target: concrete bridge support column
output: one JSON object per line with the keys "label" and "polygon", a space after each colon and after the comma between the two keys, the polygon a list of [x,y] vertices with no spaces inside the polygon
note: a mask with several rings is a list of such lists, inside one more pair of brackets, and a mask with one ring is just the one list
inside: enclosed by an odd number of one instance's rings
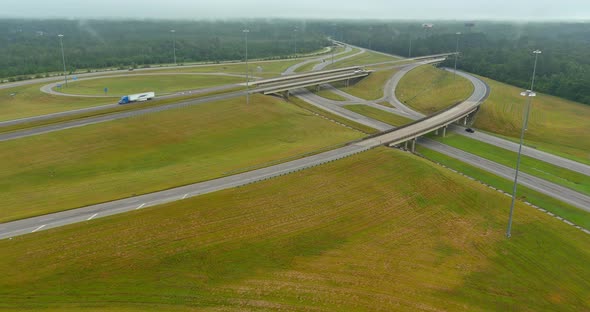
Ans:
{"label": "concrete bridge support column", "polygon": [[469,115],[468,115],[466,116],[465,116],[464,120],[463,125],[466,126],[468,122]]}
{"label": "concrete bridge support column", "polygon": [[415,149],[416,141],[417,139],[415,138],[411,140],[411,152],[414,153],[415,153]]}
{"label": "concrete bridge support column", "polygon": [[319,92],[321,89],[321,85],[317,85],[316,87],[316,91]]}
{"label": "concrete bridge support column", "polygon": [[438,129],[435,130],[435,135],[438,135],[439,133]]}
{"label": "concrete bridge support column", "polygon": [[442,135],[443,139],[446,135],[446,131],[448,126],[446,125],[442,128],[443,130]]}
{"label": "concrete bridge support column", "polygon": [[289,99],[289,92],[288,90],[283,92],[281,93],[283,93],[283,97],[287,100]]}
{"label": "concrete bridge support column", "polygon": [[408,141],[406,141],[404,142],[405,146],[404,148],[407,152],[408,148]]}

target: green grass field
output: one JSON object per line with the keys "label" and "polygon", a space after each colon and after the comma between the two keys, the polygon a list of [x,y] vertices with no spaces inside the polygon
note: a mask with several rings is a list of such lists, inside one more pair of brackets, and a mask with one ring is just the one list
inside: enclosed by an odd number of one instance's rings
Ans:
{"label": "green grass field", "polygon": [[[315,61],[317,62],[312,62],[300,67],[295,70],[296,73],[300,73],[307,72],[311,71],[315,65],[322,63],[322,61]],[[346,53],[340,55],[336,55],[335,58],[336,59],[358,52],[358,49],[352,49],[352,50]],[[346,49],[342,47],[338,47],[335,51],[335,54],[341,53]],[[331,62],[331,58],[330,57],[327,61],[327,62]],[[332,53],[328,54],[330,56],[331,54]]]}
{"label": "green grass field", "polygon": [[[0,89],[0,121],[10,120],[27,117],[83,108],[93,106],[116,103],[119,100],[115,97],[111,98],[86,98],[70,97],[51,95],[41,92],[39,88],[48,83],[44,83],[5,89]],[[11,96],[12,92],[16,95]]]}
{"label": "green grass field", "polygon": [[[113,98],[91,98],[69,97],[49,95],[40,91],[39,88],[48,83],[42,83],[7,89],[0,89],[0,121],[10,120],[65,111],[100,105],[116,103],[118,95],[113,92],[120,86],[108,86],[111,94],[113,94]],[[236,63],[238,64],[230,64],[210,65],[194,67],[182,67],[177,69],[163,68],[132,72],[135,73],[215,73],[219,72],[239,74],[244,74],[246,71],[246,64]],[[263,62],[254,62],[250,63],[250,69],[254,76],[261,77],[271,77],[279,75],[287,68],[292,65],[301,62],[301,60],[279,60],[281,61]],[[212,76],[199,76],[208,79],[219,79],[219,77]],[[96,86],[100,88],[99,93],[103,91],[104,86]],[[12,92],[17,94],[11,97]],[[95,90],[89,90],[94,94]],[[107,75],[110,73],[106,72],[103,74]],[[184,78],[190,77],[188,76],[181,76]],[[156,78],[151,81],[157,81]],[[261,67],[259,72],[258,66]],[[239,78],[235,78],[239,82]]]}
{"label": "green grass field", "polygon": [[357,97],[367,100],[378,100],[384,96],[384,89],[385,85],[399,69],[390,70],[378,71],[372,73],[368,76],[364,78],[357,83],[349,86],[350,87],[341,87],[340,89]]}
{"label": "green grass field", "polygon": [[86,95],[104,95],[104,88],[108,88],[108,95],[119,96],[149,91],[153,91],[158,95],[166,94],[181,91],[191,90],[230,84],[242,83],[245,82],[245,78],[231,76],[209,75],[196,75],[186,74],[178,75],[158,74],[148,75],[134,74],[129,76],[115,77],[77,81],[69,84],[69,87],[57,90],[64,93]]}
{"label": "green grass field", "polygon": [[365,65],[379,63],[383,62],[399,60],[399,59],[393,56],[389,56],[369,51],[365,51],[367,52],[361,54],[354,57],[349,58],[331,65],[327,66],[326,69],[347,67]]}
{"label": "green grass field", "polygon": [[[533,99],[528,128],[525,137],[525,141],[527,145],[578,161],[590,164],[590,140],[587,139],[590,132],[590,106],[543,94],[538,93]],[[519,138],[522,121],[525,99],[520,95],[521,89],[485,78],[482,78],[491,86],[491,93],[489,99],[482,105],[481,110],[477,117],[474,127],[514,139]]]}
{"label": "green grass field", "polygon": [[396,95],[401,102],[419,111],[428,115],[439,111],[447,107],[467,99],[473,92],[473,84],[468,80],[459,76],[454,77],[453,73],[428,65],[424,65],[416,68],[407,73],[401,80],[398,85],[396,91]]}
{"label": "green grass field", "polygon": [[[249,70],[254,77],[268,78],[281,75],[289,66],[303,62],[303,59],[291,59],[289,60],[265,61],[249,62],[248,67]],[[207,65],[205,66],[183,67],[176,69],[154,70],[142,71],[142,73],[147,72],[152,72],[156,73],[164,71],[167,72],[190,73],[219,73],[242,74],[246,73],[246,63],[228,63],[230,64]]]}
{"label": "green grass field", "polygon": [[272,97],[252,96],[249,107],[245,105],[245,99],[241,98],[211,103],[61,131],[15,140],[0,142],[0,192],[3,196],[0,205],[0,222],[33,216],[131,196],[214,178],[248,167],[257,166],[359,138],[362,134],[329,122],[293,105]]}
{"label": "green grass field", "polygon": [[344,107],[352,111],[371,118],[377,120],[378,120],[397,127],[413,122],[414,120],[401,116],[381,110],[376,108],[365,105],[360,104],[358,105],[345,105]]}
{"label": "green grass field", "polygon": [[169,204],[0,241],[0,307],[8,310],[97,311],[269,311],[586,311],[590,309],[590,236],[519,202],[516,207],[513,236],[510,240],[504,238],[509,198],[420,158],[397,150],[379,148],[343,160],[271,180]]}
{"label": "green grass field", "polygon": [[[521,170],[527,173],[543,179],[572,189],[585,194],[590,195],[590,177],[583,174],[560,167],[523,155],[521,159]],[[485,158],[506,166],[513,168],[517,157],[517,153],[513,152],[479,141],[468,138],[454,133],[450,133],[445,138],[437,137],[432,138],[436,140],[468,152]]]}
{"label": "green grass field", "polygon": [[[525,199],[531,203],[543,208],[590,230],[590,213],[582,210],[577,207],[564,203],[558,200],[523,186],[518,186],[517,191],[517,196],[522,199]],[[420,146],[416,150],[421,154],[430,159],[454,169],[472,177],[511,194],[512,193],[513,181],[499,177],[493,174],[445,155]]]}

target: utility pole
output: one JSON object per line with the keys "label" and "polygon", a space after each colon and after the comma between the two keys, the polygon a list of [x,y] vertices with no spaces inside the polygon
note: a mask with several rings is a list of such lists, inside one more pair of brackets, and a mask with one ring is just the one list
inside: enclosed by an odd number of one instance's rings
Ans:
{"label": "utility pole", "polygon": [[173,51],[174,65],[177,65],[176,52],[175,45],[176,39],[175,32],[177,31],[173,30],[170,30],[171,34],[172,32],[173,38]]}
{"label": "utility pole", "polygon": [[62,54],[63,70],[65,82],[65,85],[67,88],[68,84],[67,73],[66,69],[65,56],[64,52],[63,39],[64,35],[63,34],[59,34],[58,36],[60,41],[61,50]]}
{"label": "utility pole", "polygon": [[456,50],[454,66],[454,79],[456,78],[457,64],[458,55],[459,51],[458,52],[459,46],[459,40],[461,33],[462,32],[457,32],[456,35],[457,35],[456,42]]}
{"label": "utility pole", "polygon": [[250,32],[249,29],[244,29],[243,32],[245,36],[245,51],[246,71],[246,84],[247,88],[246,99],[246,103],[248,106],[249,102],[249,75],[248,56],[248,33]]}
{"label": "utility pole", "polygon": [[525,107],[524,112],[522,129],[521,130],[520,141],[517,159],[515,175],[513,187],[511,204],[507,229],[506,235],[507,239],[511,237],[511,233],[513,214],[516,196],[517,186],[518,177],[523,143],[525,131],[528,126],[528,121],[532,97],[536,96],[536,93],[533,91],[535,78],[538,55],[542,53],[539,49],[532,52],[535,54],[535,58],[532,77],[531,86],[530,90],[525,91],[520,93],[521,95],[526,97],[527,101]]}

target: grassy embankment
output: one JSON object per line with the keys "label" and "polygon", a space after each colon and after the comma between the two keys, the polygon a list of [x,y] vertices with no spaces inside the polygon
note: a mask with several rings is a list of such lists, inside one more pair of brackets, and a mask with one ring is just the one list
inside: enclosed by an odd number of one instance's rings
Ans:
{"label": "grassy embankment", "polygon": [[[288,67],[305,61],[301,59],[291,59],[289,60],[269,61],[249,62],[248,69],[253,77],[270,78],[281,75]],[[193,73],[225,73],[242,75],[246,73],[246,63],[232,63],[230,64],[224,64],[189,67],[182,67],[174,70],[166,69],[166,72]],[[153,72],[162,72],[161,70],[153,70]],[[152,72],[152,70],[150,70],[146,72]]]}
{"label": "grassy embankment", "polygon": [[[590,164],[590,141],[587,136],[590,131],[590,106],[543,94],[538,93],[533,99],[528,128],[525,137],[525,144],[532,147],[588,164]],[[522,121],[525,99],[520,95],[521,89],[485,78],[482,79],[491,86],[491,93],[489,98],[482,106],[481,110],[477,117],[474,127],[490,132],[495,133],[515,141],[519,138]]]}
{"label": "grassy embankment", "polygon": [[530,207],[517,202],[512,239],[504,238],[509,198],[420,158],[392,149],[379,148],[349,158],[275,179],[160,206],[0,241],[0,308],[23,310],[49,309],[53,311],[272,310],[305,311],[487,311],[491,310],[580,311],[590,310],[590,249],[590,236]]}
{"label": "grassy embankment", "polygon": [[459,76],[454,77],[453,73],[428,65],[424,65],[416,68],[407,73],[401,80],[398,85],[396,91],[397,98],[403,103],[422,113],[429,115],[462,101],[468,98],[473,93],[473,86],[469,80]]}
{"label": "grassy embankment", "polygon": [[295,97],[292,97],[288,100],[297,106],[325,117],[329,119],[333,120],[339,123],[350,127],[366,134],[373,134],[379,132],[379,131],[370,127],[356,122],[344,117],[334,114],[316,106],[308,103],[302,100]]}
{"label": "grassy embankment", "polygon": [[249,106],[244,105],[244,98],[209,103],[51,133],[15,140],[0,142],[0,192],[3,196],[0,205],[0,222],[43,214],[155,191],[223,176],[227,173],[284,159],[360,138],[362,134],[317,117],[302,109],[272,97],[252,96]]}
{"label": "grassy embankment", "polygon": [[[311,71],[315,65],[322,63],[322,61],[315,61],[317,62],[312,62],[300,67],[295,70],[295,72],[300,73]],[[356,48],[352,48],[351,51],[335,56],[335,60],[336,60],[343,57],[354,54],[359,52],[360,50]],[[345,48],[341,47],[337,51],[336,53],[343,52]],[[331,63],[331,58],[328,58],[326,61]]]}
{"label": "grassy embankment", "polygon": [[348,87],[341,87],[340,89],[348,93],[360,98],[367,100],[378,100],[384,96],[384,89],[385,85],[398,70],[399,69],[392,69],[390,70],[377,71],[372,73],[355,84],[353,84]]}
{"label": "grassy embankment", "polygon": [[389,56],[369,51],[358,55],[336,63],[332,65],[327,66],[326,69],[339,68],[364,65],[379,63],[384,62],[400,60],[400,59],[393,56]]}
{"label": "grassy embankment", "polygon": [[191,90],[245,82],[245,78],[232,76],[214,75],[193,75],[189,74],[177,75],[159,75],[155,73],[145,76],[140,74],[136,75],[86,80],[71,82],[67,88],[63,88],[58,91],[69,94],[92,95],[103,95],[105,86],[108,88],[108,95],[117,96],[117,97],[130,94],[151,91],[155,92],[157,96],[180,91]]}
{"label": "grassy embankment", "polygon": [[391,113],[372,107],[360,104],[358,105],[345,105],[344,107],[352,111],[376,120],[378,120],[391,125],[397,127],[413,122],[414,120],[398,115]]}
{"label": "grassy embankment", "polygon": [[[583,174],[560,167],[523,155],[521,161],[521,165],[520,170],[524,172],[543,179],[569,188],[585,194],[590,195],[590,177]],[[472,139],[453,133],[449,133],[445,138],[437,137],[432,138],[449,145],[509,167],[513,167],[517,158],[517,153],[513,152],[476,140]]]}
{"label": "grassy embankment", "polygon": [[[556,199],[523,186],[517,187],[517,195],[518,197],[549,211],[568,220],[586,228],[590,230],[590,214],[574,206],[562,202]],[[450,157],[418,145],[417,151],[421,154],[430,159],[454,169],[485,183],[509,193],[512,193],[513,181],[499,177],[493,174]]]}

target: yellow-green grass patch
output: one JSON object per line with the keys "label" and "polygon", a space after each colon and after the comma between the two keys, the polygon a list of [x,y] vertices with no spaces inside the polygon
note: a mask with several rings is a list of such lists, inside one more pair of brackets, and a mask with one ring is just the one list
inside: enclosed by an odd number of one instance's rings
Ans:
{"label": "yellow-green grass patch", "polygon": [[384,89],[386,84],[399,69],[391,69],[393,70],[379,71],[373,72],[368,76],[364,78],[355,84],[340,89],[355,96],[363,99],[370,100],[376,100],[382,98],[384,95]]}
{"label": "yellow-green grass patch", "polygon": [[396,89],[396,97],[403,103],[425,114],[429,115],[465,100],[473,93],[474,88],[472,83],[467,79],[448,71],[436,68],[431,65],[424,65],[415,68],[407,73],[400,81]]}
{"label": "yellow-green grass patch", "polygon": [[[549,196],[533,190],[519,184],[517,191],[517,197],[547,210],[587,229],[590,229],[590,213],[568,204]],[[506,179],[498,176],[479,168],[470,165],[446,155],[440,153],[418,145],[417,151],[429,159],[445,165],[505,192],[512,193],[513,184],[513,180]]]}
{"label": "yellow-green grass patch", "polygon": [[316,87],[308,87],[307,90],[315,94],[324,98],[336,101],[344,101],[348,99],[344,97],[334,92],[333,92],[329,89],[321,89],[318,92]]}
{"label": "yellow-green grass patch", "polygon": [[48,83],[41,83],[5,89],[0,89],[0,121],[4,121],[40,115],[101,105],[116,103],[117,98],[87,98],[60,96],[47,94],[40,91],[40,87]]}
{"label": "yellow-green grass patch", "polygon": [[360,138],[362,134],[323,119],[277,98],[252,95],[249,105],[245,105],[245,97],[182,108],[125,119],[8,141],[0,142],[0,192],[3,196],[0,205],[0,222],[29,217],[132,196],[219,177],[242,169],[266,164]]}
{"label": "yellow-green grass patch", "polygon": [[[267,61],[249,62],[248,69],[253,77],[259,77],[268,78],[281,75],[286,69],[293,65],[303,62],[305,60],[299,59],[294,59],[292,60]],[[246,74],[246,64],[242,62],[240,63],[230,63],[213,65],[186,67],[182,67],[174,69],[165,69],[166,72],[193,73],[219,73],[242,74]],[[143,71],[142,72],[160,72],[161,70]]]}
{"label": "yellow-green grass patch", "polygon": [[327,66],[327,69],[332,68],[340,68],[354,66],[359,66],[378,63],[399,60],[399,58],[369,51],[350,58],[343,60],[332,65]]}
{"label": "yellow-green grass patch", "polygon": [[371,118],[391,125],[397,127],[413,122],[414,120],[382,110],[376,108],[360,104],[355,105],[345,105],[344,107],[352,111]]}
{"label": "yellow-green grass patch", "polygon": [[137,93],[152,91],[159,95],[182,91],[199,89],[218,86],[245,82],[245,78],[232,76],[218,75],[202,75],[182,74],[178,75],[166,73],[148,75],[136,74],[124,76],[83,80],[71,82],[67,88],[63,87],[57,91],[70,94],[91,95],[104,95],[104,89],[108,88],[108,95],[116,96],[120,96]]}
{"label": "yellow-green grass patch", "polygon": [[0,241],[0,308],[11,309],[103,310],[192,309],[203,311],[237,310],[340,311],[485,311],[489,310],[584,311],[590,309],[590,255],[588,235],[551,217],[517,202],[512,239],[504,238],[505,223],[510,199],[479,184],[410,154],[390,149],[379,148],[371,151],[311,169],[267,181],[152,208]]}
{"label": "yellow-green grass patch", "polygon": [[[527,145],[578,161],[590,164],[590,140],[587,136],[590,132],[590,105],[585,105],[545,94],[537,93],[536,97],[532,98],[532,106],[529,118],[528,128],[525,134],[525,140]],[[488,83],[491,88],[490,96],[482,106],[474,125],[477,128],[514,139],[519,138],[522,125],[523,112],[526,102],[525,98],[520,95],[521,89],[486,78],[481,78]]]}

